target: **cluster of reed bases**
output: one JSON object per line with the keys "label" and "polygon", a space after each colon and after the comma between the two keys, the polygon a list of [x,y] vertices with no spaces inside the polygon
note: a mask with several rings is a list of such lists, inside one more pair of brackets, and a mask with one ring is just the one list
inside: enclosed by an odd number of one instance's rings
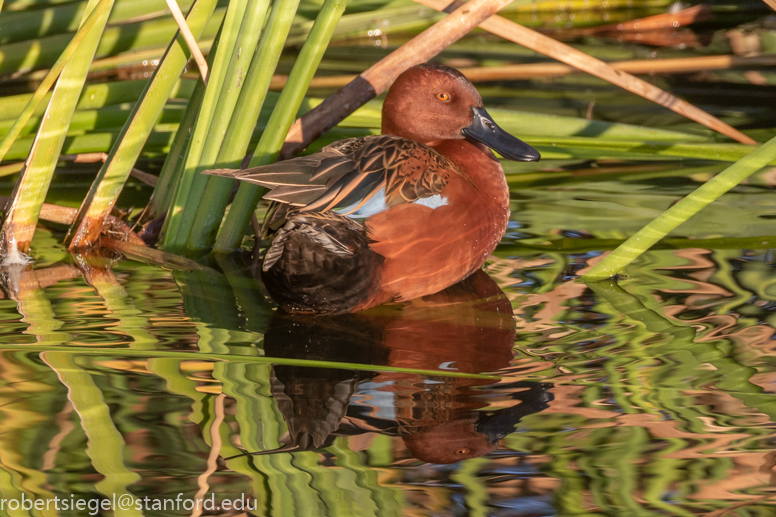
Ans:
{"label": "cluster of reed bases", "polygon": [[[776,160],[776,139],[758,145],[754,139],[695,106],[629,73],[645,73],[773,66],[771,55],[732,55],[609,63],[510,19],[524,12],[541,13],[545,1],[471,0],[467,3],[431,0],[395,2],[376,15],[375,4],[360,0],[325,0],[321,3],[285,0],[197,0],[178,3],[174,0],[98,0],[51,6],[40,0],[13,0],[0,5],[0,75],[37,85],[34,92],[6,97],[3,111],[0,174],[20,174],[3,213],[0,246],[6,261],[24,261],[40,218],[69,226],[64,243],[71,251],[105,245],[148,260],[186,262],[181,256],[234,252],[241,246],[264,190],[257,185],[241,184],[235,193],[233,180],[201,173],[216,168],[258,167],[291,157],[305,149],[353,135],[353,127],[369,134],[380,125],[373,99],[384,92],[405,69],[428,61],[474,30],[482,30],[511,42],[515,51],[526,48],[560,62],[553,64],[463,68],[462,72],[475,82],[586,72],[667,108],[739,143],[709,143],[704,135],[599,123],[596,137],[579,136],[597,122],[495,110],[491,112],[505,129],[518,133],[541,152],[564,156],[610,155],[625,151],[633,154],[714,159],[735,163],[666,211],[584,274],[586,280],[609,278],[683,222],[756,171]],[[315,76],[325,54],[335,40],[361,33],[378,15],[392,21],[369,31],[378,44],[392,26],[407,31],[424,24],[430,26],[356,76]],[[57,165],[65,161],[101,161],[101,167],[79,209],[44,204]],[[698,7],[584,31],[588,34],[607,34],[647,27],[672,30],[711,16],[709,8]],[[117,200],[130,176],[154,186],[153,195],[137,218],[138,234],[116,212]],[[289,73],[278,74],[286,45],[302,44]],[[159,174],[146,174],[136,166],[143,155],[163,160]],[[342,87],[322,101],[305,96],[311,88]],[[133,101],[131,110],[108,109]],[[125,80],[128,73],[148,81]],[[94,78],[114,79],[99,84]]]}

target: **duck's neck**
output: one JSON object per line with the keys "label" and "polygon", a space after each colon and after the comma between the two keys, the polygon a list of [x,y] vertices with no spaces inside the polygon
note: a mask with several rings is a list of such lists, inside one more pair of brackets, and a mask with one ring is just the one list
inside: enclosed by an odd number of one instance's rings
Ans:
{"label": "duck's neck", "polygon": [[499,162],[489,148],[483,144],[468,140],[445,140],[431,147],[450,159],[469,176],[476,186],[481,194],[485,193],[489,203],[493,203],[496,206],[509,206],[509,192],[503,170]]}

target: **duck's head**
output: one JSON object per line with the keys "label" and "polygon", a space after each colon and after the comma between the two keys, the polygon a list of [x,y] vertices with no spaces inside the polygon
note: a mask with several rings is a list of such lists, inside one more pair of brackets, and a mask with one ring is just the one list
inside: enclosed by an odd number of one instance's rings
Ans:
{"label": "duck's head", "polygon": [[429,145],[445,140],[471,139],[490,147],[506,158],[518,161],[538,161],[541,155],[532,147],[500,128],[483,107],[482,98],[473,85],[458,71],[447,66],[429,63],[415,66],[402,73],[391,86],[384,103],[382,114],[382,132],[408,138]]}

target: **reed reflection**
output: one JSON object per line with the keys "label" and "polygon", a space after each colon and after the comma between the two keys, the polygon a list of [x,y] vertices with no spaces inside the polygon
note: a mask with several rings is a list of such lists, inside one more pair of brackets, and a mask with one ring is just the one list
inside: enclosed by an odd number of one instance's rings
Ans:
{"label": "reed reflection", "polygon": [[[285,446],[273,452],[317,449],[330,444],[336,436],[354,436],[372,432],[400,437],[413,456],[428,463],[450,463],[487,454],[496,448],[500,439],[513,431],[515,425],[523,416],[544,410],[552,397],[548,391],[551,385],[537,382],[518,382],[497,386],[493,378],[427,376],[406,372],[367,372],[337,369],[273,365],[272,392],[288,426],[288,434],[281,439]],[[266,356],[381,365],[409,369],[440,370],[469,374],[495,371],[509,366],[515,337],[515,324],[510,303],[496,283],[485,272],[479,272],[445,291],[401,305],[385,306],[360,313],[329,317],[276,314],[270,322],[264,338]]]}

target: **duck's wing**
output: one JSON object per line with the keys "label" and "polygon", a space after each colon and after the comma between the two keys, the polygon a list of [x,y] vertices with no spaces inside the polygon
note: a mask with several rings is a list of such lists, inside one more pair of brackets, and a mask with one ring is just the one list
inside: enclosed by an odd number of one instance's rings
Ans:
{"label": "duck's wing", "polygon": [[205,171],[206,174],[225,176],[267,187],[272,190],[264,198],[297,207],[300,212],[338,209],[343,215],[364,214],[363,207],[370,203],[372,213],[398,204],[413,202],[438,195],[454,174],[469,179],[453,162],[433,149],[417,142],[391,135],[377,135],[339,141],[314,154],[283,161],[270,165],[238,170],[224,169]]}

